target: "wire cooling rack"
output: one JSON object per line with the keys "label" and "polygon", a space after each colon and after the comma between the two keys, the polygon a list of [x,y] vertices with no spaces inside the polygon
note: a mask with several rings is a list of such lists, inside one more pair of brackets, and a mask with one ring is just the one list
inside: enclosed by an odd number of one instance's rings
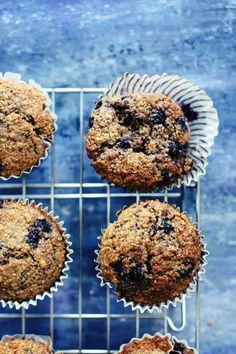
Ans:
{"label": "wire cooling rack", "polygon": [[[90,169],[85,152],[84,141],[87,119],[95,97],[106,90],[102,88],[56,88],[46,90],[52,98],[52,109],[58,116],[58,131],[50,152],[47,164],[44,168],[49,170],[47,180],[39,173],[46,161],[29,176],[6,182],[0,181],[0,198],[25,198],[34,199],[48,205],[53,211],[58,201],[63,201],[63,207],[72,201],[77,201],[77,206],[68,217],[74,217],[74,225],[71,231],[72,243],[78,246],[74,255],[74,264],[73,279],[78,279],[78,282],[70,283],[56,295],[57,301],[51,299],[44,307],[41,303],[33,309],[18,311],[7,309],[0,309],[0,334],[14,334],[15,330],[23,334],[37,332],[37,334],[50,335],[54,341],[55,348],[64,353],[78,353],[97,354],[114,353],[122,343],[129,341],[120,329],[128,320],[133,331],[133,336],[139,337],[143,334],[142,323],[146,323],[145,332],[147,332],[148,325],[147,320],[152,324],[152,335],[155,331],[168,332],[181,332],[187,327],[187,309],[185,300],[175,308],[165,309],[161,312],[147,313],[141,314],[138,310],[134,312],[128,308],[124,310],[121,303],[114,311],[114,295],[109,288],[103,288],[100,297],[104,302],[104,311],[93,312],[88,304],[85,312],[83,304],[87,302],[89,294],[84,292],[84,284],[83,280],[86,276],[87,263],[91,263],[88,259],[88,249],[85,245],[89,237],[84,225],[93,224],[93,219],[86,220],[87,216],[84,211],[84,203],[91,205],[99,201],[105,212],[104,216],[106,225],[110,222],[114,204],[119,200],[120,205],[131,203],[140,199],[155,198],[173,203],[183,208],[187,192],[191,191],[194,195],[190,213],[200,225],[200,187],[199,183],[169,192],[159,193],[131,193],[120,190],[102,181],[94,174],[91,178],[85,169]],[[63,182],[63,176],[57,180],[57,169],[58,163],[55,157],[55,151],[58,145],[63,145],[64,134],[60,130],[62,116],[59,111],[62,104],[57,105],[62,94],[64,105],[72,94],[77,108],[76,114],[77,136],[72,137],[77,140],[78,150],[74,150],[75,162],[78,166],[78,170],[72,177]],[[194,297],[195,345],[199,350],[200,320],[200,306],[199,283]],[[68,320],[70,324],[65,328],[56,326],[58,320]],[[92,336],[88,338],[91,327],[87,326],[86,321],[97,320],[96,324],[92,329]],[[119,320],[119,330],[112,330],[112,320]],[[73,302],[72,311],[68,311],[62,298],[69,302]],[[66,297],[72,287],[75,295],[72,300]],[[70,331],[73,332],[74,341],[69,341]],[[86,112],[85,100],[91,103]],[[119,337],[114,347],[113,336]],[[95,278],[95,270],[92,275],[99,286],[99,280]],[[89,255],[93,254],[94,249],[90,246]],[[63,165],[60,174],[66,173]],[[13,327],[13,321],[17,321],[17,325]],[[64,340],[58,339],[59,334]],[[64,294],[63,298],[59,294]],[[103,323],[102,327],[98,323]],[[69,119],[66,124],[69,125]]]}

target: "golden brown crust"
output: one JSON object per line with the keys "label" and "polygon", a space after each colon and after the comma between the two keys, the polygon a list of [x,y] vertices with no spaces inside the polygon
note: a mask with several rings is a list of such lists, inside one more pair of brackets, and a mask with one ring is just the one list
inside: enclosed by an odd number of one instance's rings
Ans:
{"label": "golden brown crust", "polygon": [[163,94],[145,93],[138,93],[127,96],[115,96],[111,98],[104,98],[98,102],[97,106],[91,115],[90,129],[88,130],[86,144],[89,158],[93,160],[92,165],[101,176],[110,182],[122,187],[141,190],[147,190],[159,187],[169,186],[176,182],[178,178],[183,178],[192,168],[192,160],[186,156],[190,135],[187,121],[180,107],[170,98]]}
{"label": "golden brown crust", "polygon": [[123,349],[117,354],[194,354],[195,352],[193,348],[186,347],[183,343],[168,336],[161,336],[157,334],[156,336],[150,337],[145,336],[145,338],[132,340],[131,342],[123,346]]}
{"label": "golden brown crust", "polygon": [[13,201],[5,201],[0,207],[0,299],[7,301],[21,301],[33,299],[37,294],[42,294],[50,289],[60,277],[66,258],[66,243],[61,229],[51,216],[34,205],[30,206]]}
{"label": "golden brown crust", "polygon": [[45,156],[46,145],[45,140],[51,140],[55,126],[54,118],[48,110],[45,103],[45,98],[38,88],[25,84],[20,81],[0,80],[0,176],[6,177],[17,176],[24,171],[29,171],[31,167],[37,165],[40,159]]}
{"label": "golden brown crust", "polygon": [[29,338],[22,339],[20,338],[10,338],[3,341],[0,341],[0,354],[51,354],[55,353],[53,349],[51,347],[51,343],[42,343]]}
{"label": "golden brown crust", "polygon": [[117,221],[109,225],[107,229],[103,232],[99,254],[99,262],[104,279],[115,285],[118,298],[124,298],[128,301],[132,301],[136,304],[151,305],[159,304],[180,296],[188,287],[199,270],[201,262],[201,240],[195,226],[191,224],[186,215],[167,203],[162,203],[157,200],[151,200],[134,204],[121,212],[118,217]]}

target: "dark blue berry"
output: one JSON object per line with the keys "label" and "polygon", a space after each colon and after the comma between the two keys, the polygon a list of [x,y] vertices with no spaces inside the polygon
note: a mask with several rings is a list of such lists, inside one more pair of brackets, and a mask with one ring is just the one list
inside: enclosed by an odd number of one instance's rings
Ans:
{"label": "dark blue berry", "polygon": [[133,147],[133,151],[136,152],[145,152],[146,150],[144,145],[139,145],[141,146],[137,146]]}
{"label": "dark blue berry", "polygon": [[0,209],[4,208],[3,207],[3,205],[4,201],[2,200],[0,200]]}
{"label": "dark blue berry", "polygon": [[188,121],[192,121],[197,119],[198,117],[197,113],[193,111],[193,110],[190,105],[191,104],[184,104],[180,106],[182,107],[181,108],[184,114]]}
{"label": "dark blue berry", "polygon": [[189,148],[189,144],[187,142],[182,148],[182,152],[185,154],[187,154]]}
{"label": "dark blue berry", "polygon": [[125,113],[125,117],[123,123],[123,125],[127,127],[131,125],[134,120],[134,116],[129,112],[127,113]]}
{"label": "dark blue berry", "polygon": [[185,120],[183,119],[185,118],[180,117],[177,121],[176,123],[181,127],[182,131],[184,131],[184,132],[188,130],[188,128]]}
{"label": "dark blue berry", "polygon": [[139,264],[133,267],[129,270],[123,266],[121,261],[114,262],[116,263],[111,264],[112,267],[116,273],[116,276],[118,280],[126,282],[125,281],[132,283],[135,283],[141,280],[143,275],[141,265]]}
{"label": "dark blue berry", "polygon": [[170,354],[183,354],[186,348],[186,346],[184,344],[174,341],[174,347],[172,351],[171,350]]}
{"label": "dark blue berry", "polygon": [[117,261],[113,263],[112,262],[111,266],[114,270],[116,274],[118,280],[119,279],[123,279],[127,273],[125,266],[124,268],[121,261]]}
{"label": "dark blue berry", "polygon": [[178,157],[179,153],[179,144],[176,142],[170,142],[168,147],[169,151],[169,153],[170,157],[174,159]]}
{"label": "dark blue berry", "polygon": [[190,263],[189,264],[182,268],[178,271],[180,278],[184,279],[185,278],[191,275],[194,267],[194,264]]}
{"label": "dark blue berry", "polygon": [[181,268],[178,272],[180,277],[183,278],[187,277],[187,275],[188,275],[186,270],[183,268]]}
{"label": "dark blue berry", "polygon": [[52,225],[45,219],[37,219],[34,224],[34,227],[38,229],[43,232],[50,233],[52,230]]}
{"label": "dark blue berry", "polygon": [[151,114],[149,118],[149,123],[153,126],[159,124],[165,125],[166,117],[166,116],[165,112],[159,109],[152,113]]}
{"label": "dark blue berry", "polygon": [[26,237],[26,243],[28,243],[34,248],[36,248],[41,238],[44,236],[43,233],[50,233],[52,230],[52,225],[45,219],[37,219],[34,224],[32,228]]}
{"label": "dark blue berry", "polygon": [[0,160],[0,175],[4,170],[4,166],[2,162]]}
{"label": "dark blue berry", "polygon": [[137,265],[133,267],[128,274],[128,280],[130,280],[132,282],[137,282],[141,280],[143,275],[142,269],[140,265]]}
{"label": "dark blue berry", "polygon": [[147,271],[147,274],[151,274],[152,272],[152,265],[151,264],[152,256],[149,254],[147,261],[145,263]]}
{"label": "dark blue berry", "polygon": [[89,129],[93,127],[94,122],[94,118],[91,116],[90,115],[88,125]]}
{"label": "dark blue berry", "polygon": [[35,125],[35,123],[34,118],[30,115],[29,115],[25,117],[25,120],[30,123],[30,124]]}
{"label": "dark blue berry", "polygon": [[164,187],[165,186],[168,186],[170,184],[170,180],[171,178],[169,172],[165,170],[164,169],[161,173],[162,178],[163,182]]}
{"label": "dark blue berry", "polygon": [[164,219],[161,224],[161,228],[163,229],[164,233],[168,234],[173,231],[174,231],[174,227],[167,221],[169,220]]}
{"label": "dark blue berry", "polygon": [[121,141],[117,143],[117,145],[118,147],[123,149],[127,149],[131,147],[129,139],[123,138],[125,139],[119,140]]}
{"label": "dark blue berry", "polygon": [[29,232],[26,238],[26,243],[30,244],[33,248],[36,248],[38,245],[39,241],[41,237],[40,234],[40,230],[36,228],[32,228]]}
{"label": "dark blue berry", "polygon": [[102,105],[102,99],[100,99],[96,102],[95,109],[95,110],[100,108]]}

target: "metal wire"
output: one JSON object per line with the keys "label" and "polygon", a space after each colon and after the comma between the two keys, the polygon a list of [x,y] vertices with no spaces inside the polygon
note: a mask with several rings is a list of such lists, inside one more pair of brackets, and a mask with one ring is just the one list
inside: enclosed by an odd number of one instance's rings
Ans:
{"label": "metal wire", "polygon": [[[184,187],[177,191],[168,192],[166,189],[164,193],[143,193],[121,192],[111,191],[111,187],[106,183],[89,183],[84,180],[83,166],[84,148],[83,144],[84,138],[84,101],[85,95],[102,93],[106,90],[103,88],[48,88],[46,91],[51,94],[53,111],[56,111],[56,104],[57,94],[73,95],[77,94],[79,98],[80,127],[79,132],[80,146],[79,153],[80,171],[79,180],[71,183],[57,183],[55,180],[55,156],[54,147],[58,142],[55,140],[51,150],[51,179],[50,183],[27,183],[26,177],[22,179],[22,184],[17,179],[15,183],[3,182],[0,183],[0,193],[1,199],[15,198],[44,199],[49,200],[52,211],[55,205],[55,200],[61,199],[68,200],[79,200],[79,223],[78,227],[79,235],[79,257],[80,259],[78,273],[79,278],[78,301],[78,313],[69,313],[67,314],[55,312],[55,305],[52,299],[50,303],[50,308],[48,313],[29,313],[23,310],[17,313],[0,313],[0,318],[10,321],[15,318],[19,318],[21,321],[22,334],[25,334],[27,319],[37,319],[40,327],[40,320],[45,319],[49,319],[50,330],[50,334],[53,339],[54,335],[54,319],[78,319],[78,348],[66,348],[63,353],[110,354],[115,352],[111,345],[111,319],[134,319],[136,337],[140,335],[140,325],[141,321],[149,319],[158,319],[163,321],[163,328],[165,333],[169,330],[178,332],[182,331],[186,325],[186,304],[184,300],[181,306],[181,324],[177,327],[167,309],[160,312],[141,314],[139,311],[122,314],[111,314],[110,289],[107,288],[106,295],[106,313],[83,313],[83,204],[83,199],[93,200],[102,198],[106,199],[107,211],[106,218],[109,225],[111,212],[111,203],[113,198],[120,198],[135,197],[137,202],[142,198],[148,197],[157,198],[171,202],[172,198],[178,199],[180,207],[182,208],[184,197]],[[83,348],[83,319],[106,319],[106,348],[100,350]],[[195,345],[199,349],[200,323],[200,297],[197,289],[195,312]],[[195,208],[197,221],[200,222],[200,185],[193,184],[190,188],[196,189],[196,203]],[[101,188],[99,192],[94,192],[94,188]],[[75,193],[70,192],[71,188],[76,189]],[[156,330],[162,331],[161,327]],[[43,194],[40,190],[44,190]]]}

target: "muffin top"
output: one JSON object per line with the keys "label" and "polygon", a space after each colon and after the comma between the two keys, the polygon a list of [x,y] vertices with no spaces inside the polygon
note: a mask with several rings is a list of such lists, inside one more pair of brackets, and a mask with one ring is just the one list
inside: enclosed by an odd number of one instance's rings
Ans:
{"label": "muffin top", "polygon": [[108,182],[126,188],[141,190],[152,190],[158,188],[168,187],[177,182],[178,178],[182,178],[192,170],[192,160],[187,156],[190,133],[186,117],[178,104],[177,104],[169,97],[163,94],[155,93],[134,93],[127,96],[114,96],[110,98],[104,97],[97,104],[91,116],[86,145],[89,158],[93,160],[92,165],[100,175],[108,180]]}
{"label": "muffin top", "polygon": [[52,114],[48,111],[45,98],[37,87],[28,85],[21,81],[17,81],[2,79],[0,81],[0,176],[4,177],[17,176],[24,171],[29,171],[31,167],[37,165],[41,157],[45,157],[45,152],[47,145],[45,141],[51,141],[55,122]]}
{"label": "muffin top", "polygon": [[15,201],[6,201],[1,204],[0,211],[0,299],[6,301],[10,300],[19,302],[32,299],[50,289],[61,276],[66,257],[66,244],[63,232],[57,222],[45,211],[34,205],[29,206]]}
{"label": "muffin top", "polygon": [[6,339],[2,340],[4,341],[0,341],[0,354],[52,354],[56,352],[51,348],[51,344],[50,342],[46,343],[41,343],[43,342],[36,341],[30,338],[10,338]]}
{"label": "muffin top", "polygon": [[167,336],[160,336],[158,334],[152,337],[145,337],[141,339],[133,340],[128,344],[124,345],[122,350],[117,354],[195,354],[196,352],[191,348],[187,348],[183,343],[176,340]]}
{"label": "muffin top", "polygon": [[162,203],[157,200],[149,200],[134,204],[120,212],[117,221],[109,225],[102,235],[98,260],[101,270],[101,274],[105,280],[116,286],[116,292],[119,298],[123,298],[136,304],[147,305],[157,305],[168,300],[173,300],[186,290],[199,270],[201,263],[201,239],[197,230],[184,213],[180,213],[178,209],[166,203]]}

